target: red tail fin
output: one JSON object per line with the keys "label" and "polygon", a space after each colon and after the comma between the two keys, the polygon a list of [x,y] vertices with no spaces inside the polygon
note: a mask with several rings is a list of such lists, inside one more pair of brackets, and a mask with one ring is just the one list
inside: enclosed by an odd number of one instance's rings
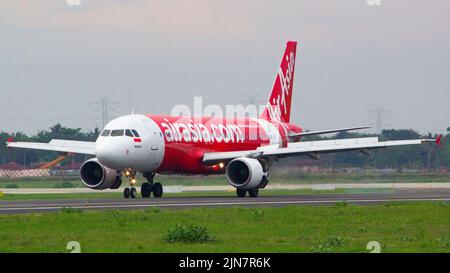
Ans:
{"label": "red tail fin", "polygon": [[266,119],[270,121],[279,121],[288,123],[290,120],[292,94],[294,79],[295,64],[297,43],[293,41],[288,41],[285,52],[277,75],[275,81],[269,101],[261,117],[262,119]]}

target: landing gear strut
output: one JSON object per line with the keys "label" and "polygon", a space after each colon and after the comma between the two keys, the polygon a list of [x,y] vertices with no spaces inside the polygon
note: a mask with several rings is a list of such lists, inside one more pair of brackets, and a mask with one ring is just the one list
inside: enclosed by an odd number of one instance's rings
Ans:
{"label": "landing gear strut", "polygon": [[137,196],[137,191],[135,187],[134,186],[136,183],[136,172],[131,170],[126,170],[124,173],[127,178],[128,176],[129,182],[129,187],[126,187],[123,194],[126,199],[130,198],[135,199]]}
{"label": "landing gear strut", "polygon": [[143,183],[141,187],[141,194],[143,198],[148,198],[150,197],[152,193],[155,198],[159,198],[163,196],[163,188],[161,184],[159,183],[153,183],[155,173],[145,173],[144,175],[145,179],[146,177],[148,182]]}

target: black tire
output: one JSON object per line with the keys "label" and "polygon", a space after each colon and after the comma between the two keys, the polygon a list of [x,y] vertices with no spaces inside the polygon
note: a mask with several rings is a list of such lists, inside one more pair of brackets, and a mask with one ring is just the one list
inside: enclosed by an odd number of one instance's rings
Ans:
{"label": "black tire", "polygon": [[153,194],[155,198],[161,198],[163,195],[163,188],[161,184],[159,183],[155,183],[153,186]]}
{"label": "black tire", "polygon": [[141,186],[141,194],[143,198],[150,198],[152,191],[152,185],[149,183],[143,183]]}
{"label": "black tire", "polygon": [[237,197],[241,198],[245,198],[246,196],[247,190],[237,188],[236,191]]}
{"label": "black tire", "polygon": [[123,192],[124,198],[128,199],[129,197],[130,199],[131,194],[130,187],[129,189],[128,187],[124,189],[124,194]]}
{"label": "black tire", "polygon": [[259,189],[257,188],[252,189],[248,190],[249,194],[250,197],[254,198],[258,197],[259,191]]}
{"label": "black tire", "polygon": [[130,195],[131,198],[134,199],[137,197],[137,192],[136,188],[133,188],[129,191],[131,192]]}

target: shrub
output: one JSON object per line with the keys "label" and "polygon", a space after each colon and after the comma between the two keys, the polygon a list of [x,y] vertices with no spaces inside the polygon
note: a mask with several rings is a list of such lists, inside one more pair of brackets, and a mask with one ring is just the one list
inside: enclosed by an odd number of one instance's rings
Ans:
{"label": "shrub", "polygon": [[193,224],[189,225],[179,224],[174,228],[169,230],[162,238],[163,241],[170,243],[182,242],[183,243],[205,243],[213,240],[214,236],[208,231],[206,227],[198,225]]}
{"label": "shrub", "polygon": [[76,187],[73,183],[69,182],[66,181],[66,182],[59,183],[54,185],[54,188],[74,188]]}
{"label": "shrub", "polygon": [[349,238],[345,238],[337,236],[330,236],[325,240],[324,244],[331,247],[341,247],[346,246],[349,240],[350,240]]}
{"label": "shrub", "polygon": [[322,245],[317,245],[319,246],[312,247],[310,248],[310,252],[313,253],[333,253],[333,248],[328,246]]}
{"label": "shrub", "polygon": [[351,238],[345,238],[337,236],[329,236],[327,239],[320,243],[316,246],[310,248],[311,253],[330,253],[334,252],[334,249],[339,247],[343,247],[347,245],[350,239]]}
{"label": "shrub", "polygon": [[19,188],[17,184],[9,184],[5,186],[6,188],[11,189],[15,189]]}
{"label": "shrub", "polygon": [[439,243],[445,247],[450,247],[450,236],[444,236],[446,237],[439,238],[438,241]]}

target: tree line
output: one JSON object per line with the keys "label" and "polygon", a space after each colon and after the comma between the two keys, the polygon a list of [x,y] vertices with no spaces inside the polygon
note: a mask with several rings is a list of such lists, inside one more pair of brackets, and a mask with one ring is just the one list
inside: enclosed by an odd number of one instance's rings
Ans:
{"label": "tree line", "polygon": [[[21,132],[12,133],[0,132],[0,164],[3,164],[11,162],[16,162],[17,164],[29,166],[39,162],[48,162],[54,160],[59,154],[55,152],[22,149],[9,149],[6,147],[6,143],[9,138],[13,138],[15,142],[23,141],[26,142],[38,142],[47,143],[53,139],[77,140],[80,141],[95,141],[101,131],[97,128],[93,131],[84,132],[81,128],[67,128],[58,123],[50,128],[49,130],[38,131],[38,133],[32,136],[29,136]],[[87,156],[81,155],[75,155],[70,158],[78,162],[85,160]],[[63,164],[69,163],[71,161],[67,160]]]}
{"label": "tree line", "polygon": [[[321,156],[317,163],[322,166],[334,168],[345,167],[379,168],[414,169],[437,169],[450,167],[450,126],[442,139],[442,145],[439,147],[433,144],[418,145],[398,147],[393,147],[386,149],[382,149],[369,153],[369,155],[358,152],[350,152],[326,154]],[[99,128],[92,131],[85,132],[80,128],[67,128],[58,123],[49,129],[41,131],[34,135],[29,136],[21,132],[12,133],[0,132],[0,164],[4,164],[10,162],[29,166],[38,162],[47,162],[55,159],[58,154],[53,152],[19,149],[7,149],[6,144],[7,140],[12,137],[16,141],[39,142],[47,143],[52,139],[61,139],[85,141],[95,141],[100,133]],[[415,139],[424,137],[429,138],[437,138],[436,134],[430,134],[423,136],[414,130],[404,129],[393,129],[389,130],[383,130],[381,135],[343,132],[331,137],[325,137],[317,136],[304,138],[304,141],[313,140],[325,140],[333,138],[341,139],[345,138],[372,137],[376,136],[383,140]],[[288,158],[288,164],[298,164],[299,160],[304,160],[304,157]],[[80,155],[75,155],[70,159],[79,162],[86,160],[86,156]],[[67,159],[63,164],[71,162]]]}

